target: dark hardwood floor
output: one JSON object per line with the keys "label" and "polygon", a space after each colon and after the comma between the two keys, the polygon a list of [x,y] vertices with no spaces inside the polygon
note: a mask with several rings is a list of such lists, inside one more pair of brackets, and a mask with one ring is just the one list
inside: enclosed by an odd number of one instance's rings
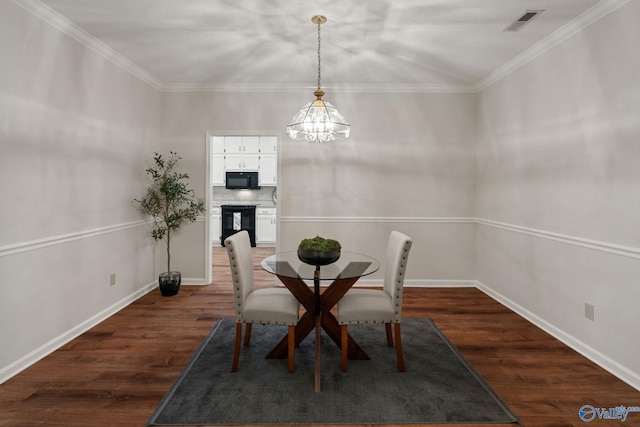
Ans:
{"label": "dark hardwood floor", "polygon": [[[217,250],[214,256],[214,282],[208,286],[183,286],[177,296],[164,298],[155,290],[0,386],[0,426],[143,426],[160,401],[219,318],[233,315],[230,275],[225,252]],[[640,426],[640,413],[631,413],[625,423],[611,420],[585,423],[578,416],[579,408],[586,403],[595,407],[640,406],[640,393],[475,288],[406,288],[403,315],[407,317],[430,317],[521,420],[525,426]],[[256,287],[272,286],[274,277],[262,271],[256,262]],[[273,251],[269,248],[255,248],[255,257],[258,261]]]}

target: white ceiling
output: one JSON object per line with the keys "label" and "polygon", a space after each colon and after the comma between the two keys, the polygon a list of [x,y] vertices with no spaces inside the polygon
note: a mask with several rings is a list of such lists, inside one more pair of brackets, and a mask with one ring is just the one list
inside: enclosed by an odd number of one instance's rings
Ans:
{"label": "white ceiling", "polygon": [[[621,0],[246,0],[15,0],[84,42],[104,52],[160,89],[252,90],[315,87],[317,78],[317,27],[309,20],[313,15],[322,14],[329,19],[322,27],[322,87],[363,90],[470,90],[478,87],[540,51],[550,47],[614,8]],[[532,9],[545,11],[518,32],[505,32],[505,28],[525,12]]]}

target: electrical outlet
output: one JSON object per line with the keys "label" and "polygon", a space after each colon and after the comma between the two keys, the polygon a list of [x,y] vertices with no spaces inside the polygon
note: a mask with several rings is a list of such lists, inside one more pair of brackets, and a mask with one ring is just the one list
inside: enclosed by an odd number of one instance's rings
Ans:
{"label": "electrical outlet", "polygon": [[114,286],[116,283],[116,273],[111,273],[110,276],[110,286]]}
{"label": "electrical outlet", "polygon": [[585,303],[585,318],[590,319],[588,320],[594,321],[595,309],[594,305],[587,303]]}

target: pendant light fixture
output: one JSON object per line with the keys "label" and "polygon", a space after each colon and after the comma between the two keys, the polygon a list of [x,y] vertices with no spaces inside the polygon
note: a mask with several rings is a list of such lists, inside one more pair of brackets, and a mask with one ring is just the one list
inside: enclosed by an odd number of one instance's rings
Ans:
{"label": "pendant light fixture", "polygon": [[321,89],[321,64],[320,47],[321,37],[320,26],[327,21],[326,17],[318,15],[311,18],[312,23],[317,24],[318,32],[318,69],[317,88],[313,95],[317,98],[310,102],[300,109],[287,127],[287,133],[290,138],[297,140],[305,140],[311,142],[325,142],[350,138],[350,126],[336,108],[331,104],[323,100],[324,93]]}

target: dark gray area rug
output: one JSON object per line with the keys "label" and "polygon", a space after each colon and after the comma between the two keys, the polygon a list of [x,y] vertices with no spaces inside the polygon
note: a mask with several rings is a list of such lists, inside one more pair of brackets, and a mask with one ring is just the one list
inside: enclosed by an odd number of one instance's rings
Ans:
{"label": "dark gray area rug", "polygon": [[323,332],[322,339],[322,360],[321,393],[314,393],[314,333],[310,334],[296,350],[296,372],[288,373],[286,360],[268,360],[264,357],[286,333],[286,327],[253,325],[251,347],[242,347],[239,372],[231,373],[235,320],[226,318],[219,321],[149,420],[148,425],[317,424],[490,423],[519,423],[518,419],[464,359],[430,319],[403,319],[402,336],[406,372],[398,373],[394,347],[387,347],[384,325],[357,325],[350,327],[350,333],[372,359],[365,361],[349,361],[348,372],[340,371],[340,350]]}

